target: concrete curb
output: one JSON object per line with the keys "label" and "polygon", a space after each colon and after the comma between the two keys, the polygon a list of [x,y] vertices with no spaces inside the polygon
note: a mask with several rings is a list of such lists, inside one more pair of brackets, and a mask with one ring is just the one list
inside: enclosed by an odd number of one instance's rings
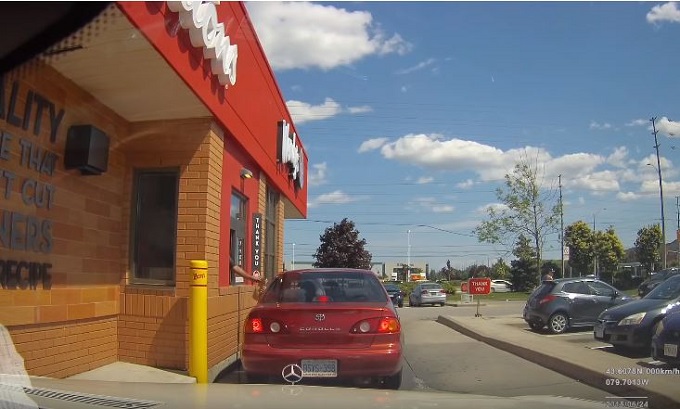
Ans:
{"label": "concrete curb", "polygon": [[[519,333],[511,337],[507,336],[508,329],[501,325],[487,322],[482,318],[475,318],[478,322],[439,315],[437,321],[467,336],[513,354],[593,387],[610,392],[612,396],[631,397],[648,397],[649,408],[680,408],[680,395],[677,384],[677,375],[661,376],[638,374],[625,374],[621,375],[607,374],[608,370],[627,372],[631,363],[615,355],[603,357],[602,352],[560,343],[548,338],[532,338],[532,334]],[[607,385],[617,378],[626,385]],[[648,385],[637,385],[643,383],[646,378]]]}

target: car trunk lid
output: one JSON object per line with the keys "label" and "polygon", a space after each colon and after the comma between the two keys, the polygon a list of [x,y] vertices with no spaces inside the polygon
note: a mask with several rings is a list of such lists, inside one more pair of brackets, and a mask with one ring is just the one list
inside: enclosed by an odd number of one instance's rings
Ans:
{"label": "car trunk lid", "polygon": [[253,312],[250,316],[261,316],[265,322],[278,322],[282,329],[279,333],[267,333],[266,340],[271,347],[278,348],[297,348],[301,349],[322,348],[343,348],[350,349],[369,348],[377,334],[373,332],[365,333],[355,333],[351,331],[362,321],[373,322],[375,326],[381,317],[393,316],[392,312],[381,303],[342,303],[324,304],[320,303],[310,308],[309,303],[287,303],[285,307],[275,306],[263,308]]}

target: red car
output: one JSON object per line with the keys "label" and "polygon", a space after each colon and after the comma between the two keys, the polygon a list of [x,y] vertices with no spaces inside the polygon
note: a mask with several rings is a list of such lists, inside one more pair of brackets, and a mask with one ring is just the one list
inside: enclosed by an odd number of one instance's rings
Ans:
{"label": "red car", "polygon": [[332,378],[368,381],[376,379],[383,388],[396,389],[400,388],[402,373],[402,333],[398,314],[384,287],[371,270],[326,268],[287,271],[275,279],[268,287],[257,306],[253,308],[246,319],[244,340],[242,348],[242,364],[249,381],[262,382],[274,377],[292,382],[300,381],[299,377],[283,375],[298,373],[304,378]]}

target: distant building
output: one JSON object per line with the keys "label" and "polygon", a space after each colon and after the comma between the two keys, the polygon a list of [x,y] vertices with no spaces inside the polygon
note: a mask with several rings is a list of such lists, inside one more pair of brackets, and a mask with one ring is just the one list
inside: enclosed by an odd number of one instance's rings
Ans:
{"label": "distant building", "polygon": [[[307,269],[316,268],[313,266],[314,260],[306,260],[298,261],[296,260],[294,264],[290,261],[285,262],[285,270],[302,269]],[[379,277],[382,278],[385,274],[385,263],[379,262],[373,262],[370,269]]]}

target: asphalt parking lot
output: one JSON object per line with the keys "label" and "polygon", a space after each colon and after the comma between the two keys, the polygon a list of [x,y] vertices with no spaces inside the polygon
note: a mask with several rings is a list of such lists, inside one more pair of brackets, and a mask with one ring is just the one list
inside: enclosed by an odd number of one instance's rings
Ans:
{"label": "asphalt parking lot", "polygon": [[[677,388],[677,382],[680,378],[680,370],[658,361],[653,360],[648,353],[635,351],[623,352],[616,350],[609,344],[596,341],[593,336],[592,328],[571,330],[563,334],[552,334],[545,329],[538,332],[532,331],[522,318],[521,308],[513,309],[506,315],[500,316],[482,311],[482,317],[455,317],[440,315],[438,321],[468,336],[509,352],[597,388],[602,389],[635,403],[640,403],[655,408],[680,407],[680,393]],[[489,308],[494,303],[488,302]]]}
{"label": "asphalt parking lot", "polygon": [[593,335],[593,327],[587,327],[569,330],[562,334],[552,334],[545,328],[537,332],[530,329],[528,325],[522,318],[521,313],[516,316],[509,316],[517,320],[508,320],[505,325],[512,328],[530,333],[570,345],[580,346],[587,349],[601,351],[607,354],[613,354],[620,357],[628,359],[631,367],[638,366],[642,368],[659,367],[666,367],[664,363],[652,359],[648,352],[640,351],[627,351],[615,350],[611,344],[606,343],[596,340]]}

